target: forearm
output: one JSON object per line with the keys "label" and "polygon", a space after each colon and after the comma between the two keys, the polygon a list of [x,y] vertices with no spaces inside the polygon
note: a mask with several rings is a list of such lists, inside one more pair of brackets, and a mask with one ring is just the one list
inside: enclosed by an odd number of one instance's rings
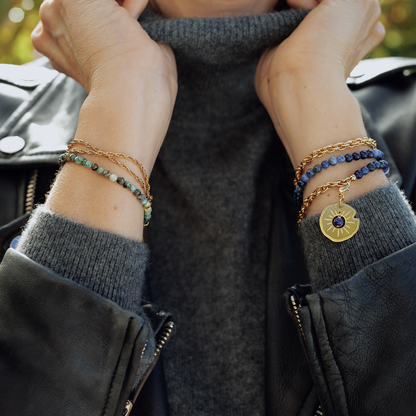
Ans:
{"label": "forearm", "polygon": [[[364,125],[359,106],[355,99],[351,94],[343,80],[324,76],[319,71],[315,73],[311,70],[307,72],[295,73],[286,72],[282,73],[273,81],[276,85],[272,91],[276,91],[272,96],[277,107],[282,109],[275,116],[278,121],[276,124],[278,132],[282,136],[293,165],[295,169],[304,158],[315,150],[325,146],[366,136]],[[305,197],[311,194],[315,188],[330,181],[346,178],[366,164],[362,161],[354,161],[350,163],[343,163],[322,171],[309,181],[304,191]],[[353,183],[345,196],[345,202],[349,201],[387,184],[387,180],[382,170],[377,170],[368,175],[358,183]],[[323,195],[319,196],[308,209],[307,216],[319,213],[328,205],[337,202],[338,188],[334,188]],[[348,153],[344,150],[335,152],[320,158],[315,159],[309,168],[326,160],[330,157]],[[368,145],[351,149],[351,151],[359,151],[368,149]]]}
{"label": "forearm", "polygon": [[[155,91],[136,83],[130,86],[113,83],[89,95],[81,111],[76,138],[85,140],[95,145],[104,151],[118,152],[130,155],[140,161],[147,172],[149,176],[166,131],[167,125],[159,121],[157,111],[146,103],[158,101],[149,95],[154,95]],[[91,227],[120,235],[124,237],[141,241],[143,230],[143,208],[139,201],[126,189],[116,183],[111,182],[90,169],[71,163],[66,163],[56,180],[47,200],[47,208],[60,215]],[[115,174],[123,177],[140,189],[140,184],[126,171],[102,156],[89,155],[82,156]],[[123,159],[122,162],[126,164],[141,177],[139,168],[134,164]]]}

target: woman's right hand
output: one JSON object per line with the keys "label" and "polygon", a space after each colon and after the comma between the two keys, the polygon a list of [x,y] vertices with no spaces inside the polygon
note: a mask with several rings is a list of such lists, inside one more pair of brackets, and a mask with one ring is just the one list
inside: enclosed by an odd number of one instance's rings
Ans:
{"label": "woman's right hand", "polygon": [[176,94],[176,66],[172,51],[167,45],[160,45],[150,39],[137,20],[147,4],[147,0],[45,0],[40,7],[40,21],[32,34],[32,41],[36,49],[50,59],[53,68],[70,76],[82,85],[87,92],[104,82],[126,77],[163,77],[172,94]]}

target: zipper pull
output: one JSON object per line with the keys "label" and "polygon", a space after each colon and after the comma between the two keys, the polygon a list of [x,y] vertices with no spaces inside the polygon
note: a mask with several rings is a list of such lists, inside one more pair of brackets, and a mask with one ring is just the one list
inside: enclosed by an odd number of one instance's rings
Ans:
{"label": "zipper pull", "polygon": [[128,400],[125,406],[125,407],[124,411],[123,416],[129,416],[133,407],[133,403],[129,400]]}

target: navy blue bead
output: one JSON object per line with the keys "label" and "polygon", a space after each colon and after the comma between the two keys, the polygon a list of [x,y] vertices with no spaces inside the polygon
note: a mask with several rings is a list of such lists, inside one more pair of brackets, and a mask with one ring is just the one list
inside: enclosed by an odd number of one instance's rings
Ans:
{"label": "navy blue bead", "polygon": [[390,170],[390,168],[387,164],[387,166],[383,167],[383,172],[386,174],[388,174]]}
{"label": "navy blue bead", "polygon": [[350,163],[351,162],[354,160],[352,155],[350,154],[346,154],[345,157],[346,162]]}
{"label": "navy blue bead", "polygon": [[358,170],[354,172],[354,176],[355,175],[357,179],[361,179],[363,176],[362,172],[359,170]]}
{"label": "navy blue bead", "polygon": [[313,169],[308,169],[306,173],[306,175],[310,178],[314,177],[315,175],[315,171],[314,173]]}
{"label": "navy blue bead", "polygon": [[295,188],[295,192],[302,193],[303,193],[303,189],[302,189],[297,185]]}
{"label": "navy blue bead", "polygon": [[352,155],[354,160],[360,160],[361,158],[361,157],[360,153],[356,152],[355,151]]}
{"label": "navy blue bead", "polygon": [[313,169],[315,173],[318,173],[322,171],[322,169],[321,165],[317,164],[318,165],[315,165]]}
{"label": "navy blue bead", "polygon": [[363,175],[367,175],[370,171],[369,171],[368,167],[362,167],[360,170]]}
{"label": "navy blue bead", "polygon": [[362,159],[366,159],[368,158],[368,154],[367,151],[362,151],[360,152],[361,158]]}
{"label": "navy blue bead", "polygon": [[343,164],[346,160],[345,156],[341,155],[339,155],[337,159],[338,163],[342,164],[342,162]]}
{"label": "navy blue bead", "polygon": [[329,168],[329,163],[328,161],[324,161],[321,163],[321,167],[324,169],[325,169]]}
{"label": "navy blue bead", "polygon": [[368,164],[367,167],[368,168],[370,172],[374,171],[376,168],[375,164],[372,162]]}
{"label": "navy blue bead", "polygon": [[306,183],[309,182],[310,179],[307,174],[303,174],[301,178],[302,181]]}
{"label": "navy blue bead", "polygon": [[380,169],[381,167],[380,162],[376,160],[376,161],[373,162],[376,168],[376,169]]}
{"label": "navy blue bead", "polygon": [[376,157],[374,155],[374,151],[370,149],[370,150],[367,151],[368,157],[368,158],[372,158]]}
{"label": "navy blue bead", "polygon": [[297,183],[297,185],[301,188],[305,188],[306,184],[306,183],[301,180],[300,179]]}
{"label": "navy blue bead", "polygon": [[295,192],[294,193],[294,201],[297,202],[301,200],[302,198],[302,194]]}
{"label": "navy blue bead", "polygon": [[332,166],[334,166],[338,163],[337,158],[333,157],[332,156],[329,160],[329,164]]}
{"label": "navy blue bead", "polygon": [[345,225],[345,221],[343,217],[335,217],[332,222],[335,228],[341,228]]}
{"label": "navy blue bead", "polygon": [[378,159],[380,160],[384,158],[384,154],[380,149],[379,151],[379,155]]}

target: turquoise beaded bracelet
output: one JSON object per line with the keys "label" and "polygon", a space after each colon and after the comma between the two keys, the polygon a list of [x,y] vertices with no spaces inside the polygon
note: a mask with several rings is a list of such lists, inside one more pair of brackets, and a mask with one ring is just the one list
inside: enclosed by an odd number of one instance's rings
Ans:
{"label": "turquoise beaded bracelet", "polygon": [[112,182],[117,183],[130,191],[139,201],[142,205],[144,209],[144,226],[147,226],[152,216],[152,204],[141,191],[134,185],[127,181],[122,177],[117,177],[117,175],[109,171],[86,159],[76,155],[75,153],[65,153],[59,156],[59,164],[62,169],[66,162],[73,162],[76,164],[84,166],[90,169],[100,175],[108,179]]}

